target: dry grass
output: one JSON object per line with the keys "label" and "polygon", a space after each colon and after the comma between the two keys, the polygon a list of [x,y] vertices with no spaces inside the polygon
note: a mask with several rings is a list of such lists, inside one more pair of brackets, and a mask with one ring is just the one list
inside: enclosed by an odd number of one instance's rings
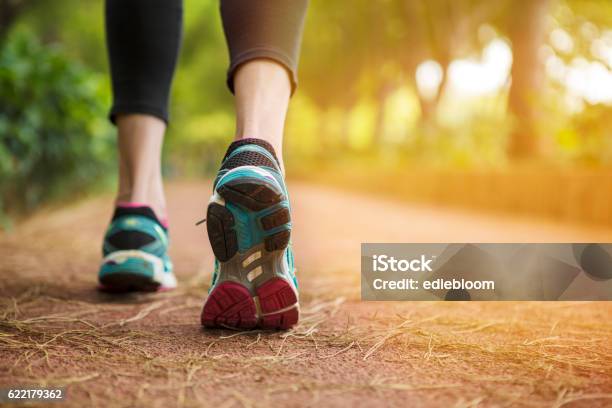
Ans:
{"label": "dry grass", "polygon": [[[234,385],[224,390],[221,404],[251,406],[283,399],[312,402],[363,395],[378,398],[408,395],[428,401],[451,401],[458,406],[478,406],[489,403],[504,406],[604,406],[612,401],[612,346],[612,325],[607,321],[583,319],[584,311],[593,309],[594,304],[574,303],[505,303],[493,305],[432,303],[375,305],[376,313],[342,298],[312,298],[302,309],[303,317],[298,327],[288,332],[242,332],[220,331],[206,332],[190,327],[186,344],[180,344],[184,337],[173,338],[154,324],[173,316],[188,314],[197,318],[201,297],[189,294],[194,288],[185,284],[182,289],[172,294],[134,296],[128,304],[70,301],[47,294],[44,286],[37,286],[1,300],[0,307],[0,353],[3,362],[0,380],[1,385],[68,386],[75,403],[129,405],[137,401],[143,404],[170,401],[187,406],[195,402],[207,403],[212,389]],[[338,370],[340,374],[327,378],[318,376],[328,367]],[[110,384],[117,384],[121,393],[114,393]],[[611,310],[603,303],[602,312]]]}
{"label": "dry grass", "polygon": [[[210,259],[201,260],[201,249],[194,245],[196,232],[175,244],[180,287],[174,292],[116,297],[95,292],[95,266],[99,255],[90,243],[97,242],[107,208],[99,203],[81,205],[70,212],[47,215],[21,228],[15,235],[0,238],[0,387],[34,385],[67,387],[68,397],[62,406],[134,407],[203,406],[227,407],[290,406],[429,406],[452,407],[603,407],[612,405],[612,304],[569,302],[498,302],[483,303],[419,302],[383,303],[358,301],[359,279],[354,270],[305,268],[302,272],[302,317],[299,325],[289,332],[243,332],[201,330],[198,319],[208,282]],[[78,237],[58,227],[69,221],[85,226],[90,219],[102,219],[97,226],[81,230]],[[188,188],[184,193],[191,198],[194,189]]]}

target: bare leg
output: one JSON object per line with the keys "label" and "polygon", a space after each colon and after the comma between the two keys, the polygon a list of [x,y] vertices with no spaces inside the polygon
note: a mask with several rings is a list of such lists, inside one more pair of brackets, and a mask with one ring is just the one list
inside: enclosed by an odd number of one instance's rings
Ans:
{"label": "bare leg", "polygon": [[282,146],[284,125],[291,92],[291,85],[289,76],[286,69],[281,65],[270,60],[262,59],[257,59],[247,62],[237,70],[234,79],[236,117],[236,140],[247,138],[257,138],[265,140],[273,146],[284,170],[282,155]]}
{"label": "bare leg", "polygon": [[119,184],[117,202],[143,203],[151,207],[160,219],[166,219],[166,206],[163,188],[161,170],[161,156],[163,140],[166,124],[162,120],[150,115],[138,114],[118,115],[116,119],[118,130],[119,164]]}

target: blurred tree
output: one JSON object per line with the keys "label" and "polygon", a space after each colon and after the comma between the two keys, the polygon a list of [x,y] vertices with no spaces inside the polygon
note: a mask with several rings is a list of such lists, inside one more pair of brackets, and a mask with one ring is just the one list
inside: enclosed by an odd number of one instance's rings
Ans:
{"label": "blurred tree", "polygon": [[[370,48],[365,46],[368,42],[368,37],[375,29],[367,22],[369,13],[363,13],[364,7],[369,10],[367,0],[356,0],[349,8],[341,2],[329,2],[323,7],[311,7],[307,19],[305,36],[302,51],[300,71],[300,91],[307,95],[323,113],[320,124],[322,134],[326,133],[325,115],[334,109],[339,109],[348,113],[359,99],[358,81],[363,75],[364,64],[369,58],[368,52]],[[340,127],[338,138],[343,147],[348,145],[348,114],[346,114],[344,123]],[[332,141],[326,137],[321,141],[328,146]]]}
{"label": "blurred tree", "polygon": [[[300,87],[290,117],[312,120],[299,137],[312,139],[313,152],[337,154],[337,150],[355,147],[369,150],[389,142],[399,143],[404,135],[407,150],[420,153],[429,148],[444,161],[454,154],[439,145],[461,145],[464,156],[478,156],[477,148],[466,147],[472,144],[501,150],[506,133],[506,118],[516,117],[516,126],[507,150],[517,157],[538,154],[538,133],[554,135],[561,127],[572,128],[571,121],[578,116],[563,106],[564,98],[557,97],[559,107],[554,112],[547,108],[553,90],[557,96],[566,95],[567,83],[562,80],[544,82],[540,48],[550,54],[553,47],[540,47],[548,37],[548,31],[560,28],[567,32],[574,45],[573,52],[558,55],[568,67],[578,58],[610,66],[601,46],[612,17],[612,2],[608,0],[356,0],[349,2],[310,2],[300,64]],[[210,151],[221,150],[233,130],[232,99],[225,86],[225,73],[228,61],[218,10],[219,0],[185,0],[184,42],[173,90],[171,127],[168,139],[169,157],[193,157],[200,167],[213,168],[219,163],[202,164]],[[81,62],[108,80],[103,25],[103,0],[0,0],[2,30],[24,28],[32,32],[45,44],[63,43],[66,56]],[[448,91],[450,68],[458,58],[476,64],[482,63],[483,50],[493,39],[505,38],[512,42],[514,58],[510,88],[501,85],[494,95],[470,96],[465,104]],[[441,84],[431,99],[417,91],[416,70],[426,60],[435,60],[441,67]],[[477,132],[464,118],[470,115],[488,123]],[[559,124],[552,133],[547,123]],[[508,115],[503,117],[507,102]]]}
{"label": "blurred tree", "polygon": [[516,119],[509,143],[509,153],[512,158],[523,158],[537,156],[539,152],[538,143],[539,134],[538,129],[538,105],[543,83],[543,65],[539,53],[540,48],[544,42],[546,17],[549,10],[549,0],[515,0],[511,11],[509,28],[510,38],[513,47],[512,82],[510,90],[508,107],[510,112]]}
{"label": "blurred tree", "polygon": [[[490,18],[499,9],[498,2],[485,2],[477,0],[383,0],[373,1],[357,0],[348,7],[342,3],[329,3],[322,7],[313,6],[310,11],[305,38],[300,75],[303,85],[302,89],[324,112],[337,107],[347,113],[362,99],[373,101],[376,108],[375,133],[373,141],[381,142],[387,98],[396,90],[407,83],[415,92],[420,104],[422,122],[435,125],[438,106],[446,88],[448,68],[453,59],[467,55],[479,49],[476,32],[479,26]],[[428,98],[417,91],[416,72],[419,65],[427,59],[434,59],[442,68],[442,79],[438,91],[433,98]],[[346,123],[340,129],[340,139],[346,141]]]}
{"label": "blurred tree", "polygon": [[[496,18],[505,5],[505,0],[495,2],[476,0],[422,0],[418,1],[408,0],[398,0],[398,13],[403,23],[403,41],[411,46],[399,53],[398,60],[416,92],[421,110],[421,123],[436,128],[438,106],[446,90],[448,79],[448,69],[454,59],[465,57],[480,52],[482,45],[478,41],[477,31],[481,25]],[[431,99],[418,92],[416,81],[416,72],[419,65],[427,59],[435,60],[441,67],[441,79],[436,93]]]}

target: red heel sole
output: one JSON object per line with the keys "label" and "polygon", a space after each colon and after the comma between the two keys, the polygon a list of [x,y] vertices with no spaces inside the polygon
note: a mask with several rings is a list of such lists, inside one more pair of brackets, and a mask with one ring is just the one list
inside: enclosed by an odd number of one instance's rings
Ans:
{"label": "red heel sole", "polygon": [[257,324],[257,313],[256,306],[247,288],[238,283],[232,282],[223,282],[214,289],[209,295],[205,302],[201,317],[202,325],[209,328],[216,327],[222,327],[246,329],[253,329]]}
{"label": "red heel sole", "polygon": [[299,318],[298,300],[295,292],[288,282],[280,278],[275,278],[268,281],[260,287],[256,289],[259,299],[262,315],[260,322],[260,326],[265,329],[281,329],[285,330],[290,328],[296,324]]}
{"label": "red heel sole", "polygon": [[258,326],[263,329],[280,329],[285,330],[290,328],[296,324],[299,318],[299,309],[295,292],[288,282],[280,278],[273,278],[256,289],[262,314],[258,316],[256,305],[247,288],[236,282],[224,282],[218,285],[209,295],[204,305],[201,318],[202,325],[209,328],[218,327],[224,327],[238,329],[252,329]]}

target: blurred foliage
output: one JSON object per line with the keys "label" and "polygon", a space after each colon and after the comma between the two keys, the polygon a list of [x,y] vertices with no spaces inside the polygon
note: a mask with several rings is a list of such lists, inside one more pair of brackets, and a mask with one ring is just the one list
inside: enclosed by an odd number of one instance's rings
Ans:
{"label": "blurred foliage", "polygon": [[170,170],[176,173],[185,175],[202,174],[211,174],[218,169],[221,158],[234,131],[233,108],[232,97],[226,86],[226,71],[228,64],[228,56],[220,20],[217,1],[184,0],[184,37],[178,67],[174,81],[171,104],[171,122],[167,139],[168,154],[166,161]]}
{"label": "blurred foliage", "polygon": [[31,209],[45,200],[54,198],[68,190],[82,190],[114,168],[113,161],[114,156],[111,129],[105,118],[108,94],[96,75],[83,66],[68,59],[59,48],[42,46],[30,32],[20,30],[13,32],[0,49],[0,145],[0,213]]}
{"label": "blurred foliage", "polygon": [[[312,1],[308,12],[299,73],[300,84],[288,115],[286,153],[289,170],[303,164],[319,162],[337,163],[339,155],[403,166],[411,164],[450,167],[498,167],[510,162],[507,145],[520,136],[530,142],[523,146],[536,162],[554,160],[568,164],[609,165],[611,159],[610,98],[603,103],[579,88],[589,81],[588,72],[574,67],[593,67],[612,76],[612,1],[600,0],[356,0],[349,3]],[[228,59],[216,0],[185,0],[184,39],[172,94],[171,117],[166,153],[166,173],[185,175],[214,172],[234,129],[232,98],[224,83]],[[13,133],[65,133],[72,139],[65,147],[71,150],[65,167],[40,161],[41,155],[20,156],[28,166],[90,177],[101,162],[89,159],[110,154],[104,138],[91,135],[104,133],[101,123],[110,100],[92,85],[64,87],[54,79],[38,82],[28,79],[28,86],[10,92],[0,89],[4,111],[7,97],[20,100],[9,108],[22,115],[9,123]],[[0,0],[0,7],[4,4],[20,5],[10,31],[31,31],[46,47],[24,47],[37,55],[42,70],[44,58],[60,58],[48,48],[62,43],[62,54],[87,66],[93,73],[88,74],[81,68],[70,68],[83,84],[102,75],[104,91],[110,90],[104,41],[103,0]],[[66,98],[85,98],[84,107],[68,112],[67,116],[29,123],[37,110],[52,110],[54,106],[28,95],[54,91]],[[504,76],[494,89],[465,95],[456,90],[465,84],[477,88],[482,79],[477,71],[470,77],[453,77],[453,70],[460,64],[489,70],[483,73]],[[417,74],[425,62],[434,67],[436,84],[431,95],[424,93]],[[491,43],[511,51],[508,66],[486,65]],[[44,196],[39,185],[23,200],[34,203]],[[78,154],[85,166],[74,168]],[[496,54],[488,60],[494,63],[502,57]]]}
{"label": "blurred foliage", "polygon": [[557,135],[558,141],[561,151],[574,161],[590,165],[604,163],[608,164],[612,163],[612,106],[598,105],[587,105],[582,112],[576,115],[567,127],[559,131]]}

